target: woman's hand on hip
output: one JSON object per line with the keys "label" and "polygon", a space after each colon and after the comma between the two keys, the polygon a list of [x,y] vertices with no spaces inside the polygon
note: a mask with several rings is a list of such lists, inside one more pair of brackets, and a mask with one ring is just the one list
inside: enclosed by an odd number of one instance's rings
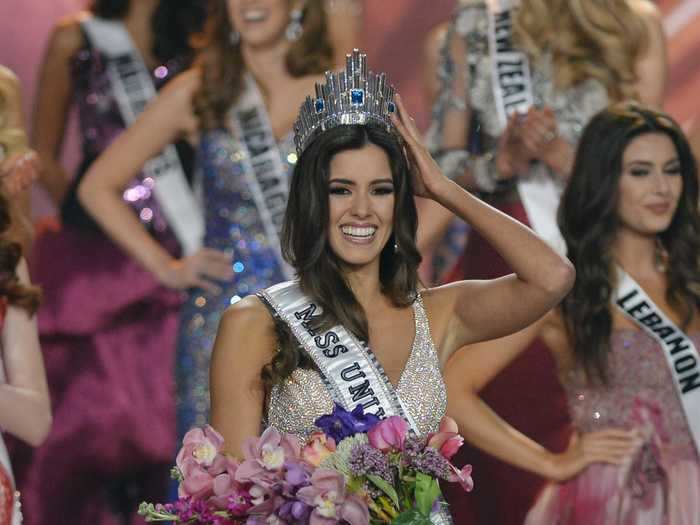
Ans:
{"label": "woman's hand on hip", "polygon": [[228,281],[233,278],[232,257],[221,251],[209,248],[201,248],[192,255],[172,260],[157,273],[158,280],[167,287],[177,289],[200,288],[212,293],[218,293],[221,289],[212,281]]}

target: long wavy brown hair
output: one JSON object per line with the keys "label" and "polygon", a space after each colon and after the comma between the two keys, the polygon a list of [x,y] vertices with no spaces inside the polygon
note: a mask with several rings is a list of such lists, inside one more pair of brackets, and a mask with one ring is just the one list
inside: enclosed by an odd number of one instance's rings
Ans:
{"label": "long wavy brown hair", "polygon": [[[417,214],[409,168],[403,149],[396,137],[385,129],[375,125],[335,127],[323,133],[310,144],[300,157],[293,174],[282,233],[281,244],[284,257],[296,271],[302,291],[324,310],[314,329],[321,331],[339,323],[361,340],[369,341],[369,329],[365,313],[344,277],[342,263],[333,252],[328,240],[330,163],[334,155],[342,151],[357,149],[373,144],[383,149],[389,158],[395,195],[393,233],[381,252],[379,274],[382,291],[397,306],[408,306],[414,301],[419,283],[417,271],[421,258],[416,246]],[[264,383],[269,387],[289,376],[296,367],[311,367],[308,357],[283,323],[277,322],[277,333],[280,350],[263,370],[262,377]]]}
{"label": "long wavy brown hair", "polygon": [[[194,108],[203,129],[213,129],[223,127],[227,111],[236,101],[242,90],[245,67],[240,45],[231,42],[232,27],[226,0],[212,0],[210,7],[210,13],[206,24],[202,50],[198,62],[202,72],[201,87],[194,97]],[[300,38],[290,46],[286,59],[286,67],[290,74],[295,77],[321,73],[333,67],[333,51],[329,39],[325,12],[321,0],[306,0],[303,10],[303,32]]]}
{"label": "long wavy brown hair", "polygon": [[551,53],[556,86],[563,89],[573,86],[589,78],[597,79],[605,86],[611,99],[617,101],[637,97],[633,84],[637,79],[635,64],[645,50],[649,38],[647,24],[640,14],[631,6],[630,0],[523,0],[514,22],[515,40],[535,60],[540,59],[547,50]]}
{"label": "long wavy brown hair", "polygon": [[560,202],[558,222],[567,246],[567,255],[577,270],[577,280],[561,306],[564,319],[577,362],[582,365],[589,380],[606,380],[612,321],[610,300],[615,285],[613,256],[611,250],[618,228],[617,206],[624,151],[632,140],[644,134],[657,133],[665,135],[674,143],[679,159],[683,188],[676,212],[668,229],[660,233],[658,238],[668,252],[668,282],[667,299],[684,317],[684,326],[691,322],[700,304],[700,214],[698,210],[698,176],[696,163],[687,140],[679,126],[666,114],[635,104],[627,103],[614,106],[595,115],[584,130],[578,148],[570,180]]}
{"label": "long wavy brown hair", "polygon": [[32,286],[26,286],[21,283],[16,273],[16,269],[21,257],[22,252],[20,244],[6,239],[5,234],[11,224],[11,214],[9,202],[2,192],[0,192],[0,300],[12,305],[25,309],[28,313],[34,315],[40,303],[41,295],[39,288]]}

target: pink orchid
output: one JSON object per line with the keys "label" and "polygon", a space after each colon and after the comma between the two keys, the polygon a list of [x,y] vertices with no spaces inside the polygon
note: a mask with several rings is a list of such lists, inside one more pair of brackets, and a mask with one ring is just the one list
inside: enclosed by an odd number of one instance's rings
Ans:
{"label": "pink orchid", "polygon": [[301,458],[309,464],[317,467],[324,460],[329,456],[336,451],[336,444],[334,439],[321,432],[313,432],[309,438],[306,445],[301,452]]}
{"label": "pink orchid", "polygon": [[466,492],[470,492],[473,488],[474,484],[473,480],[471,476],[472,470],[472,466],[468,464],[461,468],[461,470],[452,465],[453,472],[452,475],[449,479],[450,482],[459,482],[462,487]]}
{"label": "pink orchid", "polygon": [[439,432],[429,434],[427,442],[427,446],[437,449],[443,457],[450,460],[464,443],[463,437],[458,432],[458,428],[456,422],[448,416],[444,416],[440,424]]}
{"label": "pink orchid", "polygon": [[259,438],[250,438],[245,441],[243,448],[245,459],[238,467],[234,477],[239,483],[251,482],[268,490],[279,481],[279,473],[287,461],[298,460],[300,456],[300,446],[297,438],[290,434],[281,435],[278,431],[269,426]]}
{"label": "pink orchid", "polygon": [[382,451],[387,452],[392,450],[399,451],[403,449],[404,442],[408,434],[408,424],[401,416],[392,416],[377,423],[368,433],[369,442],[373,447]]}
{"label": "pink orchid", "polygon": [[194,428],[187,432],[183,439],[183,445],[178,454],[176,461],[178,469],[183,470],[182,466],[187,459],[193,459],[200,465],[204,467],[209,467],[223,448],[224,438],[212,427],[208,425],[203,428]]}
{"label": "pink orchid", "polygon": [[300,446],[297,438],[290,434],[281,435],[275,428],[269,426],[259,438],[248,438],[243,445],[243,451],[246,461],[251,460],[256,461],[267,470],[275,471],[280,469],[287,460],[299,459],[300,455]]}
{"label": "pink orchid", "polygon": [[312,507],[309,523],[311,525],[334,525],[343,520],[352,525],[369,525],[369,511],[367,505],[358,497],[353,495],[347,496],[345,490],[345,480],[342,474],[334,470],[326,469],[316,469],[311,478],[311,485],[300,489],[297,493],[297,498],[304,503]]}
{"label": "pink orchid", "polygon": [[204,499],[208,497],[212,494],[214,478],[193,458],[187,458],[180,464],[179,469],[183,477],[183,479],[179,486],[178,493],[181,498],[189,496],[195,499]]}

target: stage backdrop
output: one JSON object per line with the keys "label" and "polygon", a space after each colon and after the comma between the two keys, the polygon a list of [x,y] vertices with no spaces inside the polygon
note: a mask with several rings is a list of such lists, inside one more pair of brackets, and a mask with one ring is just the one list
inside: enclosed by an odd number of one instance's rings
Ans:
{"label": "stage backdrop", "polygon": [[[421,127],[425,127],[429,117],[424,98],[424,73],[421,65],[423,44],[429,30],[448,18],[457,0],[363,0],[364,36],[359,44],[368,52],[372,69],[387,71],[392,80],[403,95]],[[0,0],[0,63],[11,67],[19,76],[23,84],[26,115],[30,115],[31,102],[35,89],[36,72],[50,28],[60,16],[78,9],[86,4],[86,0]],[[663,12],[668,36],[671,70],[666,108],[685,125],[689,125],[700,111],[696,96],[700,89],[700,0],[658,0],[658,4]],[[77,152],[74,140],[69,140],[65,152],[67,166],[74,166]],[[36,214],[40,215],[50,212],[45,199],[36,191]]]}

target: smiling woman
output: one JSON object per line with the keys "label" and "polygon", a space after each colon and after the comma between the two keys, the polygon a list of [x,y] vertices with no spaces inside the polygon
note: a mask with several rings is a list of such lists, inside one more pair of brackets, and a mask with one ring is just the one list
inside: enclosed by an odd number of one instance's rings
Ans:
{"label": "smiling woman", "polygon": [[[212,424],[224,435],[227,451],[238,455],[246,438],[259,432],[261,420],[280,431],[306,437],[313,431],[315,419],[332,411],[334,401],[350,411],[358,407],[379,416],[401,416],[419,437],[436,431],[447,404],[442,365],[464,344],[511,333],[534,321],[563,296],[573,281],[572,267],[529,230],[485,204],[445,178],[420,141],[414,122],[383,76],[368,72],[366,58],[357,51],[347,57],[345,73],[327,74],[325,84],[316,86],[316,99],[306,98],[294,128],[299,159],[294,169],[281,237],[284,259],[294,268],[296,279],[275,285],[228,308],[220,323],[211,364]],[[416,272],[421,259],[416,247],[417,217],[414,196],[433,199],[451,210],[487,236],[517,271],[504,279],[481,282],[463,281],[439,288],[422,289]],[[433,515],[433,523],[452,523],[443,509]]]}

